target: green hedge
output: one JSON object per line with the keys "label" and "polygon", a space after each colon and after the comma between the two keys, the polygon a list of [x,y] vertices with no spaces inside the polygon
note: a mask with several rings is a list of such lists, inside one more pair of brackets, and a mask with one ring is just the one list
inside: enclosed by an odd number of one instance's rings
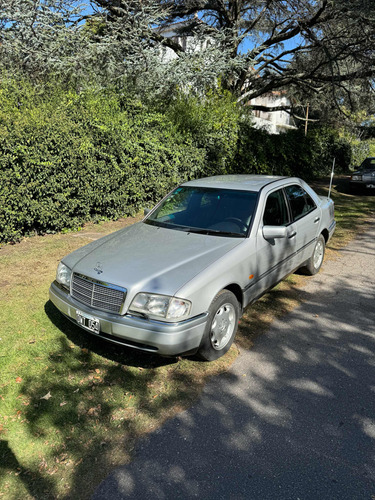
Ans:
{"label": "green hedge", "polygon": [[180,182],[187,179],[224,173],[245,173],[295,175],[308,179],[329,173],[335,156],[337,169],[346,169],[350,163],[351,153],[349,143],[330,130],[311,128],[307,137],[300,131],[290,131],[277,137],[251,127],[251,118],[237,107],[230,94],[219,90],[198,98],[184,95],[165,106],[151,109],[132,99],[123,91],[98,90],[92,89],[79,92],[67,89],[55,82],[36,88],[24,81],[7,80],[4,76],[0,89],[0,242],[16,241],[27,234],[55,232],[80,226],[85,221],[119,217],[132,214],[140,208],[154,203]]}
{"label": "green hedge", "polygon": [[14,241],[29,233],[46,233],[79,226],[84,221],[118,217],[131,214],[148,203],[153,203],[182,180],[201,175],[204,170],[204,151],[194,146],[190,137],[180,133],[175,126],[161,114],[144,110],[141,105],[131,105],[122,101],[124,97],[108,92],[87,92],[79,94],[49,89],[50,93],[39,96],[35,90],[23,83],[23,92],[15,97],[17,90],[3,87],[0,96],[0,162],[0,241]]}
{"label": "green hedge", "polygon": [[247,121],[241,124],[237,150],[232,170],[236,173],[248,173],[297,176],[307,180],[330,174],[334,158],[336,158],[336,172],[342,172],[347,170],[351,157],[351,148],[349,143],[334,131],[323,128],[311,128],[306,138],[303,130],[291,130],[279,135],[271,135],[264,131],[253,129]]}

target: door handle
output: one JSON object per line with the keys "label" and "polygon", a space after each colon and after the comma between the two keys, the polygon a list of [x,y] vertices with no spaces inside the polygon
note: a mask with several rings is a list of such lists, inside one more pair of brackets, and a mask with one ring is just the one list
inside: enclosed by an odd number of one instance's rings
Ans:
{"label": "door handle", "polygon": [[320,217],[316,217],[314,220],[314,223],[316,223],[320,221]]}
{"label": "door handle", "polygon": [[296,236],[297,232],[294,230],[295,231],[291,231],[288,235],[289,240],[290,239]]}

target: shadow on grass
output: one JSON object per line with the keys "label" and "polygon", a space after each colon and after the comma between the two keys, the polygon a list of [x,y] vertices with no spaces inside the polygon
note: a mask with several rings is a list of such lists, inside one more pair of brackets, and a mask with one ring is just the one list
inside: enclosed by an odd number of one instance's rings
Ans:
{"label": "shadow on grass", "polygon": [[44,498],[48,499],[53,497],[48,496],[48,492],[53,491],[53,481],[52,481],[45,477],[37,471],[32,472],[22,465],[19,461],[9,445],[8,441],[0,439],[0,470],[4,476],[8,473],[17,474],[20,480],[23,484],[26,490],[32,497],[36,497],[42,491],[46,492],[46,496]]}
{"label": "shadow on grass", "polygon": [[148,368],[155,368],[159,366],[164,366],[176,363],[176,358],[171,358],[161,357],[157,355],[132,348],[109,342],[85,331],[70,321],[60,313],[50,300],[45,305],[45,310],[46,314],[53,324],[73,343],[82,349],[87,349],[111,361],[137,367]]}
{"label": "shadow on grass", "polygon": [[[22,396],[28,402],[23,414],[27,422],[28,430],[36,444],[40,444],[39,464],[27,470],[19,464],[14,454],[3,443],[6,467],[14,473],[20,472],[20,478],[29,494],[34,498],[88,498],[92,492],[92,488],[111,471],[114,466],[129,460],[136,439],[196,399],[203,378],[195,377],[193,362],[164,358],[104,342],[86,333],[71,323],[57,311],[51,302],[46,302],[45,312],[57,328],[59,347],[48,354],[48,366],[41,370],[38,378],[24,377],[21,388]],[[191,369],[181,369],[182,363],[192,363]]]}

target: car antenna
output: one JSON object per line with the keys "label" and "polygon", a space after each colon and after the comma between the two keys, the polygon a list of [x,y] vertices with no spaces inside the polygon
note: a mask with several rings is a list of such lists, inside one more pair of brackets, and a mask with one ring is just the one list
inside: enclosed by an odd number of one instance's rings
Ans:
{"label": "car antenna", "polygon": [[333,163],[331,175],[330,182],[328,197],[329,199],[331,192],[333,179],[335,166],[335,159],[334,157]]}

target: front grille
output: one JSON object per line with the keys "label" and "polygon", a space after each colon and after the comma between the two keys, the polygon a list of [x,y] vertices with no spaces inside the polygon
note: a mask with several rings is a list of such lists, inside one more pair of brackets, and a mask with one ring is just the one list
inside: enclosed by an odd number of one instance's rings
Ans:
{"label": "front grille", "polygon": [[126,289],[110,284],[94,280],[76,273],[73,273],[72,288],[71,295],[77,300],[85,304],[98,309],[119,313],[120,313],[126,296]]}

